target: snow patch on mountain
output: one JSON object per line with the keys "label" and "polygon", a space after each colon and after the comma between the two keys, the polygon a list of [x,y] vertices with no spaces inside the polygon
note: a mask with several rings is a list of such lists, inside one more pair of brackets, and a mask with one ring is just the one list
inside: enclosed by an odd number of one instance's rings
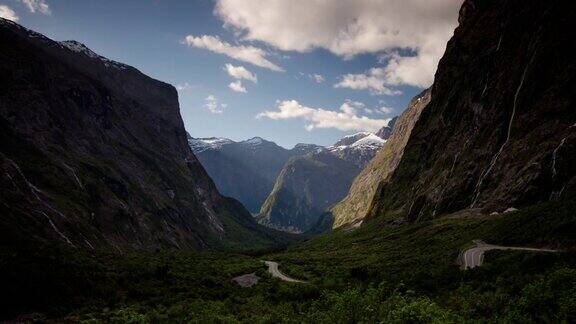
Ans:
{"label": "snow patch on mountain", "polygon": [[386,141],[373,133],[363,132],[347,136],[343,138],[328,148],[331,151],[339,151],[351,149],[364,150],[371,150],[378,149],[383,146]]}
{"label": "snow patch on mountain", "polygon": [[386,142],[386,140],[381,138],[374,133],[364,132],[349,135],[336,142],[334,145],[327,148],[329,152],[343,159],[353,163],[361,168],[364,167],[367,162],[373,158],[378,151]]}
{"label": "snow patch on mountain", "polygon": [[93,59],[98,59],[102,61],[106,67],[112,67],[120,69],[127,69],[128,67],[127,65],[111,60],[96,53],[83,44],[77,41],[73,40],[68,40],[59,42],[60,45],[74,52],[83,54]]}
{"label": "snow patch on mountain", "polygon": [[265,140],[260,137],[253,137],[253,138],[243,141],[242,143],[253,145],[258,145],[262,144]]}
{"label": "snow patch on mountain", "polygon": [[371,134],[362,138],[355,142],[351,145],[349,146],[353,147],[362,148],[360,147],[380,148],[386,141],[387,140],[381,138],[376,135],[371,133]]}
{"label": "snow patch on mountain", "polygon": [[219,150],[222,146],[233,143],[235,142],[227,138],[212,137],[206,138],[195,138],[189,137],[188,142],[193,152],[196,154],[209,150]]}

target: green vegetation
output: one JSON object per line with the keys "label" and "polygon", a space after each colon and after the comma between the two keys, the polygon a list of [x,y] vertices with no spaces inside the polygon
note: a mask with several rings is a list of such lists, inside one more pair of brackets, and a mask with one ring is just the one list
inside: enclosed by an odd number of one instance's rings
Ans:
{"label": "green vegetation", "polygon": [[[243,322],[248,323],[322,323],[383,322],[390,323],[511,322],[572,322],[576,320],[576,255],[573,250],[576,245],[576,204],[572,198],[562,202],[547,203],[511,214],[489,217],[455,215],[424,223],[408,225],[391,225],[375,219],[356,231],[340,231],[291,246],[288,250],[249,255],[211,252],[171,252],[119,254],[82,252],[76,250],[53,248],[15,248],[0,250],[0,282],[3,307],[0,319],[12,319],[26,314],[31,318],[73,322],[152,323],[208,322],[225,323]],[[523,246],[545,246],[566,250],[561,253],[536,253],[517,251],[497,251],[487,253],[483,267],[462,272],[457,263],[459,252],[474,239],[482,239],[489,243]],[[282,271],[294,277],[309,280],[308,284],[285,283],[269,276],[261,260],[279,260]],[[234,276],[254,272],[263,279],[252,288],[241,288],[230,281]]]}

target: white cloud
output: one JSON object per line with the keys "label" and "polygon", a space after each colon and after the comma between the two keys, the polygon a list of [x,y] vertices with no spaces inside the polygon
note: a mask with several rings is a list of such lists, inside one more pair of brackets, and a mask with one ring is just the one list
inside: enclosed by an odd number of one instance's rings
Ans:
{"label": "white cloud", "polygon": [[372,94],[397,95],[401,94],[400,91],[392,89],[386,85],[390,83],[388,81],[388,76],[385,68],[373,68],[363,74],[345,74],[340,81],[333,86],[336,88],[346,88],[358,90],[369,90]]}
{"label": "white cloud", "polygon": [[393,108],[387,107],[381,107],[376,110],[376,111],[383,114],[391,114],[394,110]]}
{"label": "white cloud", "polygon": [[[425,87],[430,85],[439,60],[457,23],[458,10],[463,0],[340,0],[336,1],[316,0],[217,0],[215,14],[223,21],[225,26],[233,29],[242,39],[262,41],[282,50],[289,51],[307,52],[317,48],[323,48],[346,59],[362,53],[396,53],[391,56],[386,67],[387,82],[391,85],[404,84]],[[403,56],[397,53],[398,48],[410,50],[413,55]]]}
{"label": "white cloud", "polygon": [[242,66],[235,66],[231,64],[226,64],[224,68],[225,71],[232,77],[239,80],[244,79],[257,83],[257,76]]}
{"label": "white cloud", "polygon": [[51,10],[48,4],[45,0],[21,0],[19,1],[26,5],[26,6],[32,14],[33,13],[39,12],[45,15],[51,15]]}
{"label": "white cloud", "polygon": [[277,110],[260,112],[256,117],[259,119],[266,118],[275,120],[298,119],[302,119],[306,122],[305,129],[309,131],[319,128],[332,128],[344,131],[367,131],[376,132],[388,123],[390,119],[371,119],[365,116],[358,116],[357,110],[364,107],[364,104],[348,100],[342,104],[338,111],[326,110],[327,109],[309,107],[302,105],[295,100],[277,101]]}
{"label": "white cloud", "polygon": [[322,75],[318,74],[310,74],[309,76],[311,79],[317,83],[321,83],[325,81],[325,79]]}
{"label": "white cloud", "polygon": [[193,87],[187,82],[183,82],[185,83],[177,84],[176,87],[177,91],[185,91],[190,89]]}
{"label": "white cloud", "polygon": [[205,100],[205,108],[207,108],[211,113],[216,114],[222,114],[224,110],[227,106],[226,104],[219,103],[218,99],[213,95],[209,95]]}
{"label": "white cloud", "polygon": [[245,87],[242,84],[240,80],[236,80],[238,81],[231,82],[228,87],[232,90],[236,92],[246,93],[247,91]]}
{"label": "white cloud", "polygon": [[216,53],[226,55],[237,60],[245,62],[275,71],[283,72],[282,68],[271,62],[265,57],[269,54],[261,49],[253,46],[239,45],[236,46],[221,40],[217,37],[213,36],[205,35],[198,37],[189,35],[184,38],[183,43],[189,46],[206,49]]}
{"label": "white cloud", "polygon": [[3,18],[16,22],[20,19],[19,18],[15,12],[9,7],[5,5],[0,5],[0,17]]}

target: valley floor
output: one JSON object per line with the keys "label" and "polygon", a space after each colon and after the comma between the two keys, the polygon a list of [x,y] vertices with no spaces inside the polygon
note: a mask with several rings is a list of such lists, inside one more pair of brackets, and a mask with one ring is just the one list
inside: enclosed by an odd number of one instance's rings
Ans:
{"label": "valley floor", "polygon": [[[281,251],[246,254],[203,252],[128,253],[124,254],[90,253],[58,248],[2,248],[0,252],[1,320],[18,319],[62,322],[171,323],[196,322],[294,323],[397,322],[572,322],[576,320],[576,214],[576,204],[572,198],[561,202],[548,203],[505,215],[485,217],[456,215],[418,224],[394,226],[375,220],[352,232],[341,231],[312,238]],[[480,267],[463,271],[458,261],[461,253],[474,245],[474,239],[504,246],[522,246],[563,250],[558,253],[539,253],[532,251],[487,251]],[[275,260],[285,275],[308,283],[285,282],[271,276],[262,260]],[[242,288],[230,280],[234,277],[253,272],[262,279],[251,288]]]}

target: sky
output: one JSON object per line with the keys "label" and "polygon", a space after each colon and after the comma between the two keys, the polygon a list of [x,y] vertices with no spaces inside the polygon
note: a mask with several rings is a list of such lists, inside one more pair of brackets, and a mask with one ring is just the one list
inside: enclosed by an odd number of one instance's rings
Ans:
{"label": "sky", "polygon": [[258,136],[290,149],[299,142],[329,145],[346,135],[362,131],[375,132],[404,110],[411,98],[432,84],[436,66],[456,25],[461,0],[153,0],[0,0],[0,17],[10,19],[58,41],[73,39],[83,43],[98,54],[135,67],[147,75],[174,85],[178,90],[181,114],[187,131],[194,137],[224,137],[239,141]]}

